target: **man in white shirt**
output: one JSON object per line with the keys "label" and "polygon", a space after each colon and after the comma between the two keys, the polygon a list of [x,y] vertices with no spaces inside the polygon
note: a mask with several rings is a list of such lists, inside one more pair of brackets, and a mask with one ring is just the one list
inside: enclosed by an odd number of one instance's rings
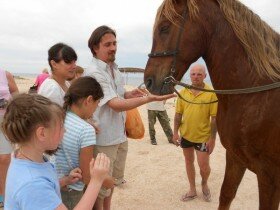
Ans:
{"label": "man in white shirt", "polygon": [[[104,93],[104,97],[100,102],[96,111],[94,117],[101,131],[97,134],[97,144],[94,148],[95,155],[100,152],[104,153],[109,157],[111,162],[110,169],[110,174],[118,181],[123,180],[125,164],[127,154],[128,146],[125,130],[126,111],[152,101],[159,101],[174,97],[175,95],[171,94],[164,96],[156,96],[139,89],[135,89],[131,91],[125,91],[123,78],[115,62],[115,57],[117,48],[116,33],[115,31],[107,26],[100,26],[94,30],[88,42],[88,46],[92,52],[93,58],[93,62],[87,69],[84,75],[94,77],[101,85]],[[110,208],[113,189],[110,191],[101,190],[95,205],[94,209],[101,209],[109,210]]]}
{"label": "man in white shirt", "polygon": [[170,120],[167,114],[166,110],[164,106],[166,101],[155,101],[157,102],[152,102],[147,104],[148,115],[149,129],[149,133],[152,146],[153,145],[157,145],[157,142],[155,136],[156,134],[154,126],[156,122],[157,117],[167,138],[169,143],[173,144],[172,137],[173,139],[173,132],[170,125]]}

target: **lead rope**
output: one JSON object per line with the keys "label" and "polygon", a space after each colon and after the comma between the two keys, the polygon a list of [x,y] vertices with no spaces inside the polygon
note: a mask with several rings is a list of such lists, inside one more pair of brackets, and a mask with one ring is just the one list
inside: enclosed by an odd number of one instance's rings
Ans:
{"label": "lead rope", "polygon": [[[170,80],[173,84],[182,86],[188,89],[192,89],[201,91],[205,92],[209,92],[213,93],[226,95],[243,94],[247,94],[260,92],[269,90],[273,89],[278,88],[280,87],[280,82],[278,82],[266,85],[248,88],[241,89],[223,90],[214,90],[201,88],[186,84],[178,81],[171,77]],[[219,101],[217,100],[209,102],[202,102],[200,103],[189,101],[183,98],[180,94],[175,88],[173,85],[174,91],[178,96],[181,99],[188,103],[195,104],[207,104],[216,103]]]}
{"label": "lead rope", "polygon": [[180,93],[175,89],[175,88],[174,86],[174,91],[178,96],[179,98],[188,103],[193,104],[209,104],[216,103],[219,101],[217,100],[209,102],[196,102],[190,101],[182,97]]}
{"label": "lead rope", "polygon": [[192,89],[206,92],[210,92],[218,94],[228,95],[239,94],[247,94],[260,92],[269,90],[273,89],[278,88],[280,87],[280,82],[278,82],[266,85],[253,87],[249,88],[240,89],[224,90],[213,90],[196,87],[177,81],[174,78],[170,80],[176,85],[179,85],[184,87],[188,89]]}

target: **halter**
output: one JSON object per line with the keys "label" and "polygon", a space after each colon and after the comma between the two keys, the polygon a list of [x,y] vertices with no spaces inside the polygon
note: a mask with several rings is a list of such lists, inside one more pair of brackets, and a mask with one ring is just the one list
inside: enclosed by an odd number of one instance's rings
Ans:
{"label": "halter", "polygon": [[176,63],[177,55],[179,52],[179,46],[182,34],[183,34],[184,26],[184,25],[186,21],[187,11],[186,8],[183,12],[183,21],[181,27],[180,25],[180,30],[178,36],[176,44],[176,46],[175,50],[171,51],[157,52],[149,53],[148,56],[149,58],[162,57],[173,56],[173,59],[170,71],[170,76],[169,76],[164,79],[164,83],[167,83],[165,84],[172,82],[172,77],[174,80],[174,77],[173,77],[176,70]]}
{"label": "halter", "polygon": [[171,67],[169,76],[165,77],[164,80],[164,84],[172,83],[174,85],[172,86],[174,91],[178,96],[180,98],[186,102],[192,104],[209,104],[216,103],[219,101],[217,100],[209,102],[204,102],[198,103],[186,100],[180,94],[175,88],[176,84],[184,87],[188,89],[192,89],[201,91],[206,92],[210,92],[218,94],[222,94],[226,95],[233,94],[246,94],[260,92],[278,88],[280,87],[280,82],[276,82],[271,84],[266,85],[247,88],[241,89],[219,90],[211,90],[197,87],[183,83],[179,81],[174,78],[174,75],[176,71],[176,62],[177,56],[179,53],[179,46],[182,34],[183,34],[184,27],[186,20],[187,15],[187,11],[186,8],[183,12],[183,20],[178,36],[175,50],[172,51],[154,52],[149,53],[148,56],[149,58],[162,57],[173,56],[173,59]]}

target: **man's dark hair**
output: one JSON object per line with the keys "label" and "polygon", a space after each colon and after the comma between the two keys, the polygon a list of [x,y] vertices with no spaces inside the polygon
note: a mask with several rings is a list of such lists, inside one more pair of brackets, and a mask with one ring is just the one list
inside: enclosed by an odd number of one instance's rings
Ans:
{"label": "man's dark hair", "polygon": [[48,61],[51,68],[53,70],[52,68],[51,61],[52,60],[58,63],[59,62],[62,60],[64,60],[65,63],[70,63],[77,60],[77,55],[73,48],[63,43],[58,43],[54,45],[48,50]]}
{"label": "man's dark hair", "polygon": [[88,46],[90,49],[94,57],[96,54],[94,50],[94,47],[98,47],[99,43],[100,43],[101,39],[104,35],[108,33],[113,34],[116,38],[116,34],[115,30],[114,30],[109,27],[105,25],[104,25],[95,29],[92,33],[88,41]]}

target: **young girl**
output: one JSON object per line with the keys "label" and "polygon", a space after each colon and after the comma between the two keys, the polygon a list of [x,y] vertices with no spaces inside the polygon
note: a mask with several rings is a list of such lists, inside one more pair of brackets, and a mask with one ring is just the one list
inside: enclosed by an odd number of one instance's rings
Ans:
{"label": "young girl", "polygon": [[[58,148],[59,148],[55,155],[55,167],[59,178],[63,177],[68,174],[73,169],[80,168],[82,172],[82,180],[61,189],[62,200],[68,209],[73,209],[82,197],[85,184],[88,184],[90,180],[90,172],[88,166],[93,156],[93,148],[96,143],[96,137],[94,128],[86,120],[91,118],[100,100],[104,95],[100,85],[93,77],[82,77],[77,79],[72,83],[65,96],[64,110],[66,111],[65,126],[66,131],[64,134],[62,142]],[[111,184],[107,185],[107,187],[113,187],[113,179],[111,179]]]}
{"label": "young girl", "polygon": [[[55,150],[60,142],[64,132],[64,128],[63,124],[64,116],[63,110],[56,104],[44,97],[36,94],[32,95],[22,94],[14,98],[8,106],[4,117],[3,126],[4,133],[13,144],[17,144],[18,148],[14,153],[8,171],[6,186],[5,209],[13,210],[24,209],[47,209],[66,210],[65,205],[61,202],[60,188],[56,173],[53,166],[43,155],[46,150]],[[109,159],[103,154],[99,154],[96,160],[91,160],[89,169],[91,177],[85,194],[77,205],[75,209],[92,209],[103,181],[109,170]]]}

